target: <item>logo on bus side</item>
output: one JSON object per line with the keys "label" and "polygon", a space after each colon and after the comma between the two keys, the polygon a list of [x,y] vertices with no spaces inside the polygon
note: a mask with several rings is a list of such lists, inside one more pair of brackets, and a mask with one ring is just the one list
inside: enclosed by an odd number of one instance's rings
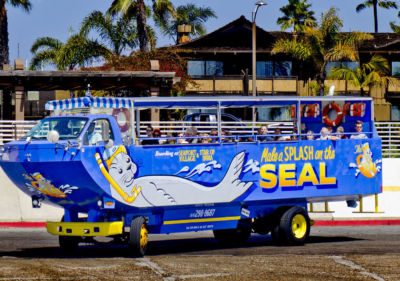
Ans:
{"label": "logo on bus side", "polygon": [[356,169],[355,178],[356,176],[357,178],[360,173],[366,177],[369,178],[373,178],[379,172],[381,172],[381,167],[376,164],[382,163],[382,159],[379,159],[374,162],[373,161],[373,154],[370,148],[369,142],[365,142],[364,144],[360,145],[356,145],[355,148],[356,150],[354,154],[358,154],[356,158],[356,163],[352,163],[349,165],[349,169],[353,168]]}
{"label": "logo on bus side", "polygon": [[[271,152],[268,148],[265,148],[261,157],[261,162],[267,162],[267,164],[262,165],[260,169],[260,185],[263,189],[263,191],[268,193],[275,192],[279,186],[283,191],[300,190],[305,186],[310,185],[326,188],[337,188],[337,182],[336,177],[328,177],[327,164],[323,160],[335,160],[335,150],[330,146],[322,150],[314,150],[314,146],[288,146],[281,152],[277,152],[275,147]],[[312,160],[322,160],[315,167],[309,162],[301,162],[304,161],[309,161]],[[278,162],[290,162],[294,161],[297,163],[289,163],[275,164]]]}
{"label": "logo on bus side", "polygon": [[62,185],[58,188],[53,185],[51,181],[42,176],[39,172],[37,172],[30,175],[31,176],[24,174],[23,175],[26,180],[30,180],[30,183],[26,183],[27,188],[32,192],[36,192],[39,194],[47,195],[47,196],[59,198],[66,198],[68,194],[72,194],[74,190],[79,190],[79,188],[75,186],[71,186],[67,184],[66,185]]}

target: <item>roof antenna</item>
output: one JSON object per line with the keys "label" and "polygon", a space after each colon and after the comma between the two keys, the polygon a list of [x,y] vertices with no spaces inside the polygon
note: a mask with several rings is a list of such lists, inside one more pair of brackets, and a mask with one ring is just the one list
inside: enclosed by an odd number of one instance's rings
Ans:
{"label": "roof antenna", "polygon": [[91,84],[88,84],[88,88],[86,92],[86,96],[90,97],[91,96],[90,85]]}

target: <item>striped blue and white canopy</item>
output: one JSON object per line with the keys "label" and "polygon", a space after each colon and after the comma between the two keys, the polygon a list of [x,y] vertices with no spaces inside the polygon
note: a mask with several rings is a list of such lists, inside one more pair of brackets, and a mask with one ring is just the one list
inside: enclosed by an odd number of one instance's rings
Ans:
{"label": "striped blue and white canopy", "polygon": [[335,101],[372,101],[370,97],[347,97],[336,96],[314,97],[288,96],[254,96],[210,97],[205,97],[141,97],[127,98],[105,97],[88,97],[64,100],[51,101],[46,104],[46,110],[66,109],[79,108],[131,108],[133,105],[135,109],[145,109],[149,108],[168,109],[213,108],[221,107],[222,108],[227,108],[231,107],[236,108],[261,107],[279,107],[297,104],[301,102],[305,103],[321,101],[325,100],[330,102]]}
{"label": "striped blue and white canopy", "polygon": [[45,108],[48,110],[57,110],[77,108],[91,107],[100,108],[131,108],[132,104],[131,100],[122,98],[95,97],[84,97],[80,98],[51,101],[47,102]]}

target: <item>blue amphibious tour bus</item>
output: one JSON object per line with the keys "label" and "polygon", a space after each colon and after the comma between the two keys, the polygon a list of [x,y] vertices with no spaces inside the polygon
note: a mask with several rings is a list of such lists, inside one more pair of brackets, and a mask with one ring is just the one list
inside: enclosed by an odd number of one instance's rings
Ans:
{"label": "blue amphibious tour bus", "polygon": [[[307,203],[338,201],[347,201],[351,206],[360,198],[381,192],[382,179],[381,142],[374,125],[372,98],[328,96],[323,97],[249,97],[109,98],[88,97],[49,102],[45,107],[53,113],[38,123],[29,133],[19,140],[5,144],[0,159],[0,165],[16,186],[32,198],[32,207],[39,207],[42,202],[62,207],[66,211],[60,222],[47,222],[47,232],[59,236],[61,252],[68,254],[76,252],[80,242],[89,242],[98,236],[115,237],[114,241],[126,242],[133,256],[143,256],[146,250],[148,234],[156,234],[211,230],[219,242],[226,245],[238,245],[246,242],[252,233],[271,234],[275,243],[282,245],[302,245],[310,235],[310,221],[307,211]],[[140,110],[151,109],[213,109],[218,113],[215,127],[217,135],[172,137],[156,139],[143,138],[140,134]],[[265,136],[265,127],[256,135],[242,130],[236,135],[224,136],[224,125],[221,121],[221,111],[228,108],[245,109],[286,108],[287,118],[292,121],[289,134],[270,133]],[[328,133],[325,127],[332,127],[334,132]],[[261,124],[253,120],[253,127]],[[210,141],[197,141],[208,137]]]}

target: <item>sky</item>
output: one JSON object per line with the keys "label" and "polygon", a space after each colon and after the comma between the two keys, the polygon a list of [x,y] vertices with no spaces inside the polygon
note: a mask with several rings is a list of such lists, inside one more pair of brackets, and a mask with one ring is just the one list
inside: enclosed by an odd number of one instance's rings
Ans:
{"label": "sky", "polygon": [[[93,11],[98,10],[104,12],[109,8],[112,0],[30,0],[33,5],[32,11],[27,13],[7,5],[10,58],[10,63],[14,66],[14,59],[18,58],[31,60],[32,56],[29,50],[35,40],[40,37],[51,37],[65,42],[69,36],[71,26],[73,31],[78,31],[83,18]],[[323,0],[307,0],[312,5],[309,10],[315,11],[318,21],[321,13],[327,10],[333,5],[340,9],[338,14],[344,22],[343,31],[355,31],[374,32],[373,9],[366,9],[359,13],[355,11],[357,5],[363,2],[362,0],[335,0],[331,1]],[[219,18],[207,21],[206,26],[207,32],[211,32],[221,27],[243,15],[250,20],[257,0],[203,0],[199,1],[177,0],[170,0],[175,6],[184,5],[188,3],[194,3],[200,7],[211,7]],[[256,21],[257,25],[267,31],[276,31],[281,29],[276,24],[277,18],[284,14],[278,10],[283,6],[288,4],[288,0],[263,0],[269,4],[259,8]],[[388,23],[393,21],[400,25],[397,10],[384,10],[378,7],[378,24],[379,32],[392,32]],[[157,47],[173,44],[173,40],[164,36],[158,31]],[[96,33],[90,33],[90,38],[96,38]],[[150,0],[144,0],[150,4]],[[19,45],[19,57],[18,54],[18,43]],[[50,66],[45,69],[52,69]],[[148,24],[152,24],[151,19]]]}

